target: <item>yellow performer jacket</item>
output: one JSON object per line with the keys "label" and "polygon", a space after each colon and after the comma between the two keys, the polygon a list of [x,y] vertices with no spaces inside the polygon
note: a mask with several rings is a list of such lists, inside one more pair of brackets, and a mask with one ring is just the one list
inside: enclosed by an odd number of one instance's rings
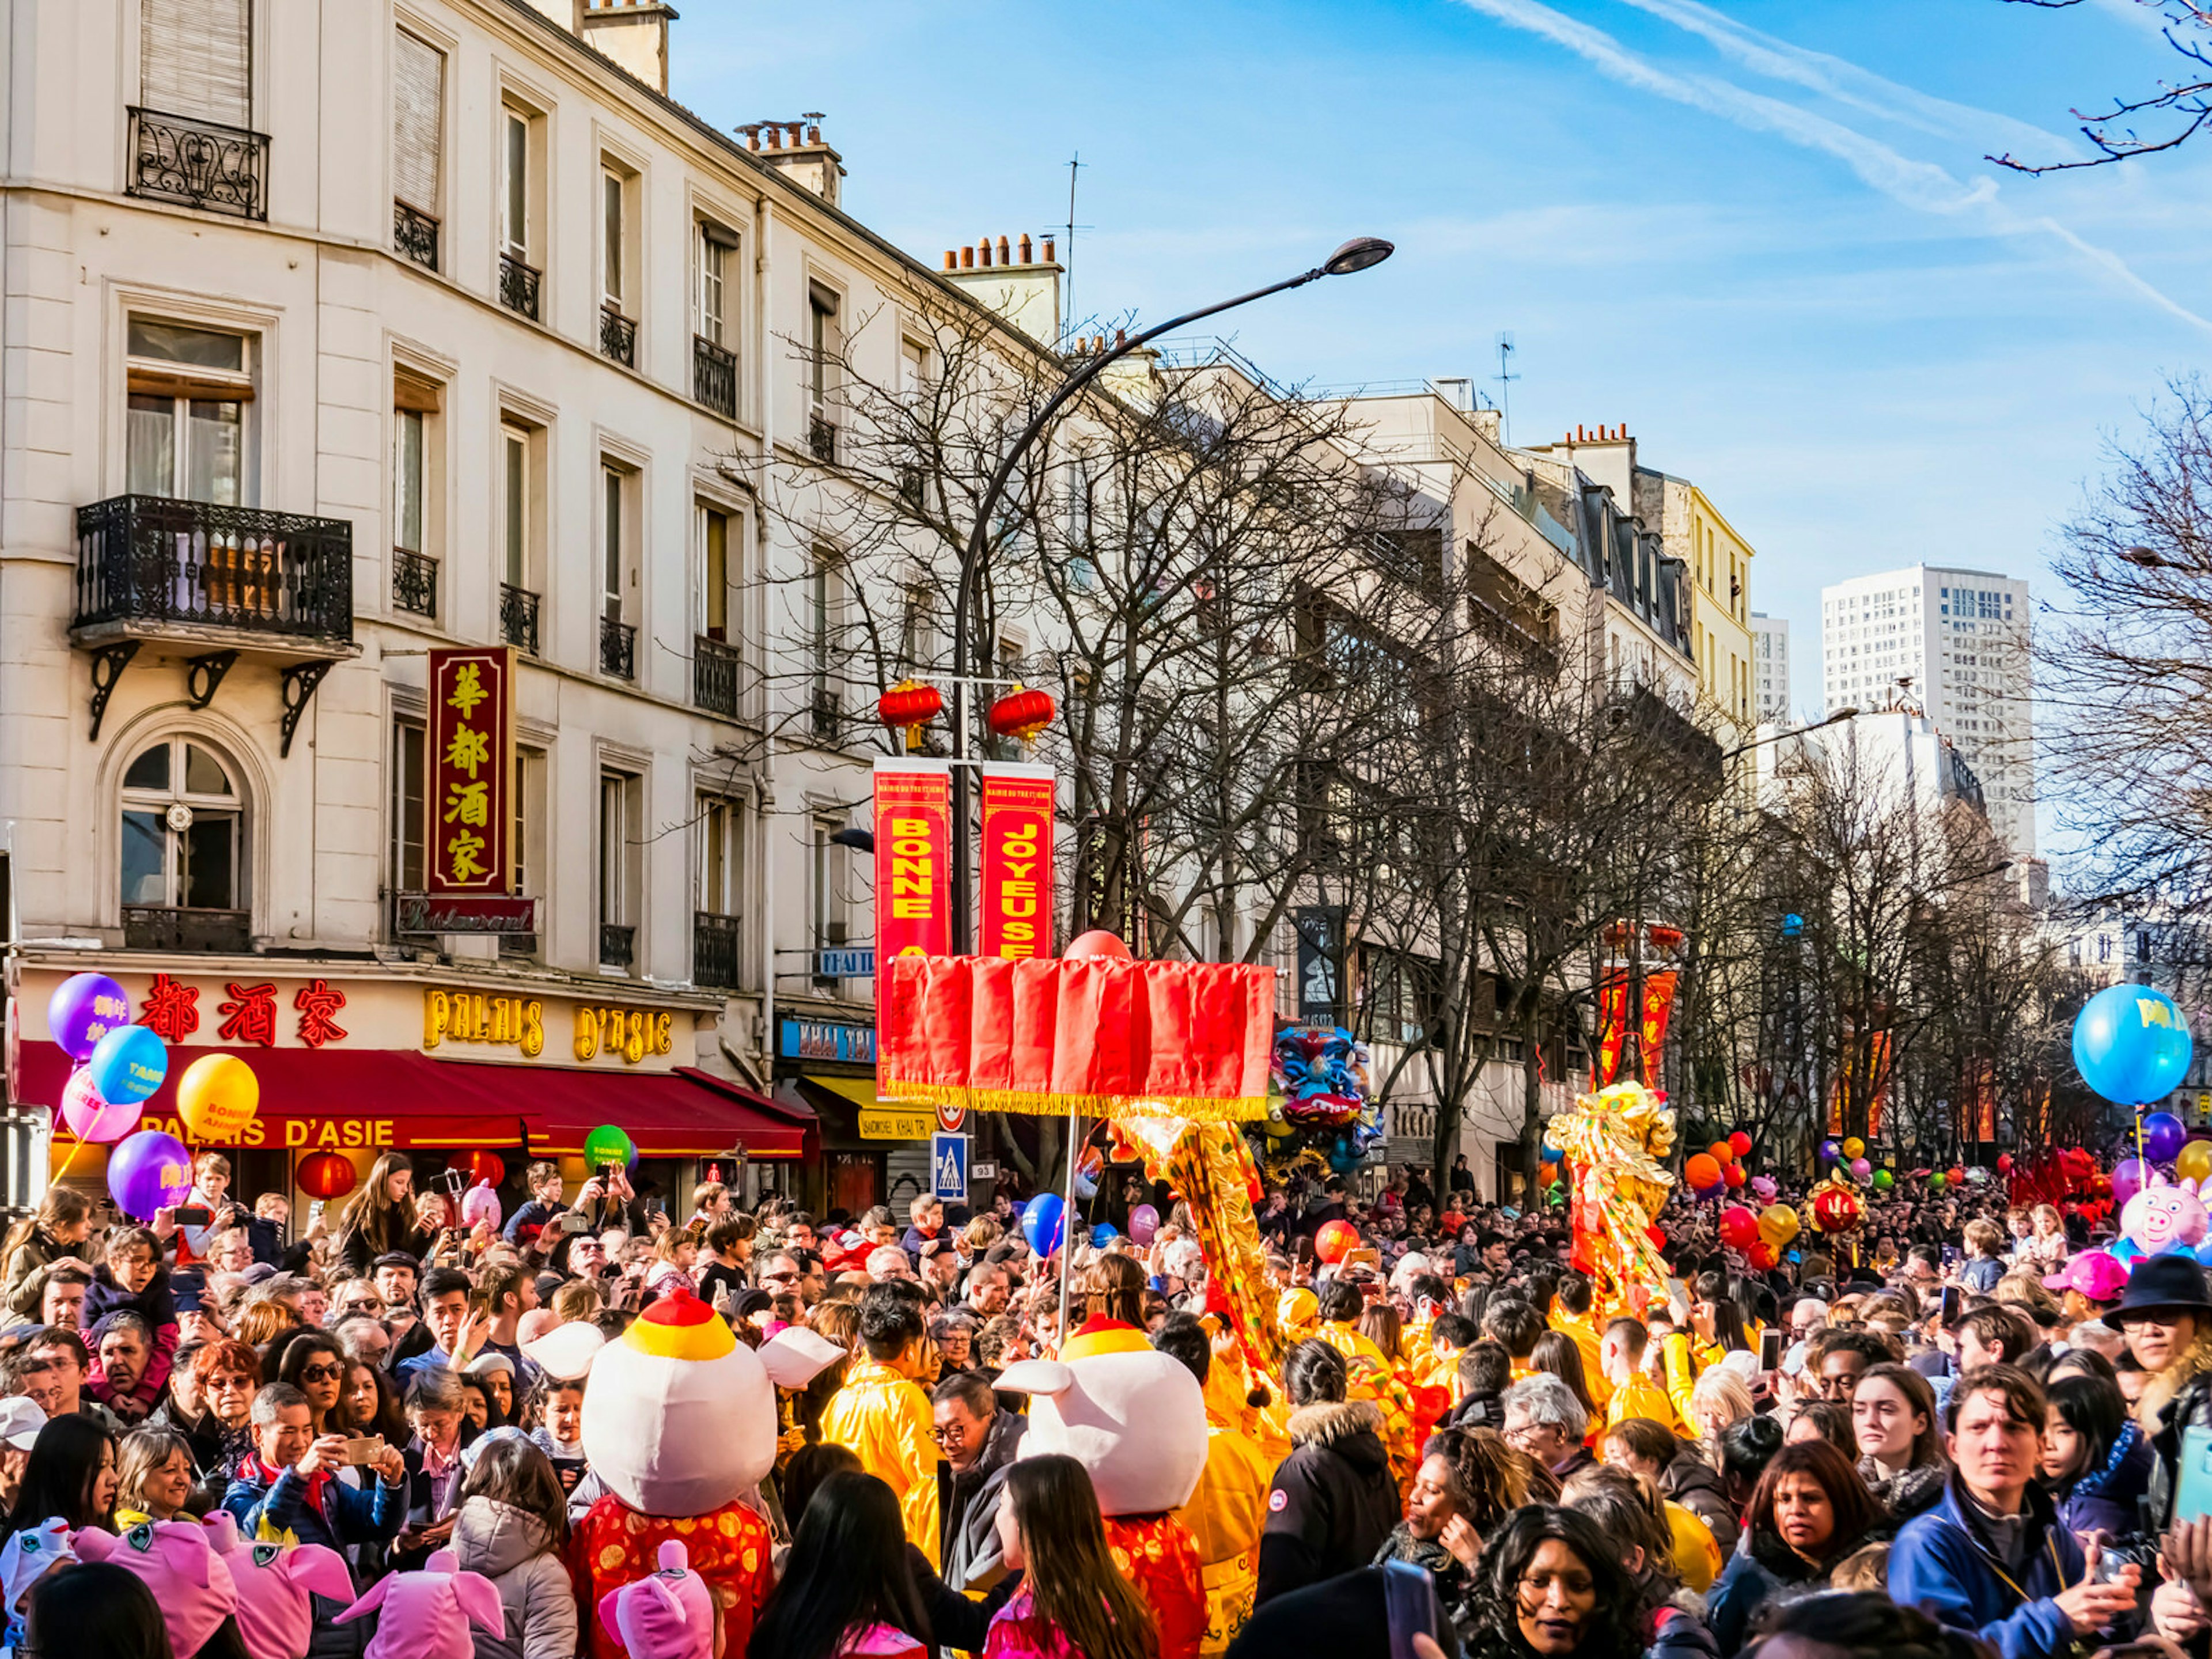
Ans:
{"label": "yellow performer jacket", "polygon": [[1384,1421],[1382,1439],[1400,1483],[1408,1480],[1419,1464],[1419,1447],[1413,1443],[1413,1413],[1411,1400],[1391,1361],[1374,1341],[1347,1323],[1325,1321],[1312,1334],[1345,1355],[1349,1374],[1349,1399],[1372,1401],[1380,1407]]}
{"label": "yellow performer jacket", "polygon": [[1725,1351],[1717,1344],[1698,1344],[1693,1352],[1691,1336],[1678,1331],[1666,1337],[1663,1350],[1668,1392],[1686,1431],[1694,1437],[1695,1431],[1692,1400],[1698,1380],[1705,1370],[1724,1357]]}
{"label": "yellow performer jacket", "polygon": [[1207,1463],[1191,1498],[1177,1515],[1193,1535],[1201,1568],[1206,1602],[1206,1628],[1200,1650],[1202,1656],[1223,1653],[1251,1615],[1256,1589],[1257,1555],[1275,1465],[1252,1437],[1215,1419],[1211,1423]]}
{"label": "yellow performer jacket", "polygon": [[1631,1418],[1643,1418],[1662,1424],[1680,1437],[1696,1439],[1696,1433],[1680,1416],[1668,1392],[1639,1372],[1626,1383],[1613,1389],[1606,1410],[1606,1427],[1609,1430]]}
{"label": "yellow performer jacket", "polygon": [[1586,1382],[1593,1401],[1601,1411],[1607,1408],[1611,1389],[1600,1364],[1601,1338],[1592,1316],[1576,1317],[1557,1310],[1556,1304],[1548,1322],[1551,1328],[1569,1336],[1580,1352]]}
{"label": "yellow performer jacket", "polygon": [[866,1472],[884,1480],[897,1496],[907,1538],[927,1555],[933,1569],[939,1565],[938,1449],[933,1436],[933,1412],[927,1395],[918,1385],[886,1364],[864,1358],[854,1362],[844,1382],[823,1413],[821,1429],[824,1440],[851,1448]]}

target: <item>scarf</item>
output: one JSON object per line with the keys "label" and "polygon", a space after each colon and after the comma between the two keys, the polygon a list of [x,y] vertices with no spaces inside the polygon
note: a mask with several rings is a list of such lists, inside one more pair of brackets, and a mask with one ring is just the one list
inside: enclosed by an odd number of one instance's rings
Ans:
{"label": "scarf", "polygon": [[459,1447],[457,1440],[453,1449],[442,1453],[428,1442],[422,1442],[422,1464],[423,1475],[434,1481],[442,1480],[447,1477],[459,1462]]}
{"label": "scarf", "polygon": [[2142,1435],[2138,1424],[2130,1420],[2124,1424],[2107,1457],[2100,1467],[2082,1475],[2063,1494],[2069,1498],[2101,1496],[2108,1488],[2125,1460]]}
{"label": "scarf", "polygon": [[307,1504],[319,1516],[325,1515],[324,1496],[328,1485],[335,1477],[331,1470],[324,1468],[307,1475],[298,1475],[296,1471],[274,1468],[263,1461],[256,1451],[248,1450],[240,1457],[236,1469],[241,1477],[268,1490],[272,1490],[277,1480],[288,1472],[307,1485]]}

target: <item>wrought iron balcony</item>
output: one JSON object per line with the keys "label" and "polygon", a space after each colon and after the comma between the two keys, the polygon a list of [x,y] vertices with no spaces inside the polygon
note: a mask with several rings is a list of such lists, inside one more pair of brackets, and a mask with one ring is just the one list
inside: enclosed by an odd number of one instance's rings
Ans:
{"label": "wrought iron balcony", "polygon": [[190,636],[196,629],[344,647],[352,645],[352,527],[350,522],[149,495],[124,495],[82,507],[76,516],[78,550],[74,630],[80,642],[167,633]]}
{"label": "wrought iron balcony", "polygon": [[814,459],[825,464],[835,464],[836,458],[837,425],[819,414],[811,416],[808,429],[808,447]]}
{"label": "wrought iron balcony", "polygon": [[694,400],[728,419],[735,420],[737,412],[737,360],[734,352],[701,336],[694,335]]}
{"label": "wrought iron balcony", "polygon": [[693,981],[701,988],[736,988],[741,984],[740,971],[742,927],[739,918],[702,911],[695,913],[693,953]]}
{"label": "wrought iron balcony", "polygon": [[419,265],[434,271],[439,269],[441,220],[395,198],[394,206],[394,246],[400,253]]}
{"label": "wrought iron balcony", "polygon": [[602,355],[626,367],[635,368],[637,323],[611,306],[603,306],[600,318],[599,348]]}
{"label": "wrought iron balcony", "polygon": [[501,305],[533,320],[540,320],[540,295],[542,272],[510,252],[501,254],[499,293]]}
{"label": "wrought iron balcony", "polygon": [[243,954],[252,951],[250,913],[241,910],[138,906],[125,906],[122,914],[125,948],[134,950]]}
{"label": "wrought iron balcony", "polygon": [[128,194],[175,202],[208,211],[253,221],[266,221],[269,137],[244,129],[133,106],[130,107],[131,167]]}
{"label": "wrought iron balcony", "polygon": [[392,577],[393,604],[400,610],[434,619],[437,614],[439,562],[435,558],[404,548],[395,548]]}
{"label": "wrought iron balcony", "polygon": [[535,655],[539,652],[539,597],[536,592],[504,582],[501,586],[500,612],[501,635],[502,641]]}
{"label": "wrought iron balcony", "polygon": [[603,970],[629,972],[635,964],[635,925],[601,922],[600,928],[599,963]]}
{"label": "wrought iron balcony", "polygon": [[700,708],[735,720],[738,716],[740,653],[726,643],[702,635],[694,639],[694,702]]}
{"label": "wrought iron balcony", "polygon": [[611,617],[601,617],[599,654],[602,672],[627,680],[635,679],[635,652],[636,628]]}

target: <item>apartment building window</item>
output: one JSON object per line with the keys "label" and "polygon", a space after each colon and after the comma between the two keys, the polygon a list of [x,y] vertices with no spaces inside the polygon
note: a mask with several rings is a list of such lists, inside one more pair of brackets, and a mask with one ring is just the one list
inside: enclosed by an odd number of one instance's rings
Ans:
{"label": "apartment building window", "polygon": [[836,457],[836,426],[830,404],[837,383],[837,362],[842,348],[839,295],[817,282],[809,284],[809,324],[806,387],[810,416],[808,443],[815,459],[833,464]]}
{"label": "apartment building window", "polygon": [[702,505],[698,509],[701,575],[700,612],[704,637],[721,644],[730,641],[732,515],[716,507]]}
{"label": "apartment building window", "polygon": [[742,889],[741,842],[743,804],[724,797],[704,795],[698,798],[696,815],[699,858],[694,930],[693,979],[699,985],[732,988],[741,984],[742,933],[739,919]]}
{"label": "apartment building window", "polygon": [[238,217],[266,219],[267,139],[252,131],[252,11],[251,0],[142,0],[140,101],[131,107],[130,191]]}
{"label": "apartment building window", "polygon": [[[848,850],[833,839],[843,827],[840,818],[825,815],[813,818],[811,835],[810,904],[812,948],[817,951],[844,948],[849,937],[850,869]],[[817,988],[834,994],[840,982],[836,978],[815,977]]]}
{"label": "apartment building window", "polygon": [[537,253],[543,189],[540,144],[542,119],[532,111],[510,104],[502,106],[499,218],[500,247],[499,299],[504,307],[535,320],[542,318],[541,272]]}
{"label": "apartment building window", "polygon": [[900,392],[910,405],[919,405],[927,399],[931,382],[931,351],[927,343],[908,337],[901,340]]}
{"label": "apartment building window", "polygon": [[[514,892],[539,901],[538,926],[544,929],[544,883],[541,873],[545,841],[547,757],[544,750],[517,747],[514,774],[514,808],[512,821],[512,853]],[[535,959],[541,954],[541,933],[501,935],[500,951],[505,957]]]}
{"label": "apartment building window", "polygon": [[540,480],[541,433],[509,421],[500,428],[500,532],[501,550],[501,635],[503,641],[534,653],[539,650],[538,594],[535,584],[543,495]]}
{"label": "apartment building window", "polygon": [[445,70],[445,54],[404,29],[395,32],[393,66],[393,141],[394,246],[404,256],[433,271],[440,268],[441,182]]}
{"label": "apartment building window", "polygon": [[[218,948],[217,933],[245,933],[246,797],[226,759],[197,737],[172,736],[157,738],[137,754],[125,774],[121,785],[119,886],[128,943],[143,949],[164,934],[187,948]],[[161,914],[187,911],[223,911],[230,919],[209,933],[205,921]]]}
{"label": "apartment building window", "polygon": [[432,548],[435,526],[433,503],[434,447],[439,432],[440,388],[410,374],[395,375],[393,392],[392,488],[393,602],[398,609],[434,618],[439,613],[440,562]]}
{"label": "apartment building window", "polygon": [[599,962],[602,972],[631,973],[635,964],[640,896],[642,890],[642,781],[634,775],[604,770],[599,776],[598,830],[599,849],[598,879]]}
{"label": "apartment building window", "polygon": [[636,280],[634,251],[640,244],[634,221],[637,195],[635,175],[604,160],[600,173],[600,284],[601,288],[600,350],[609,359],[635,368],[636,362],[636,308],[630,300]]}
{"label": "apartment building window", "polygon": [[131,493],[184,499],[224,506],[246,505],[247,489],[246,413],[253,395],[247,340],[236,334],[133,317],[127,325],[126,489]]}
{"label": "apartment building window", "polygon": [[735,295],[733,278],[739,267],[736,254],[739,241],[735,233],[709,221],[697,223],[695,256],[694,332],[694,398],[729,419],[735,419],[738,408],[738,365],[731,323]]}
{"label": "apartment building window", "polygon": [[808,579],[805,594],[809,662],[811,670],[812,728],[817,736],[833,736],[837,730],[840,699],[832,676],[833,638],[837,621],[838,580],[834,553],[817,549]]}
{"label": "apartment building window", "polygon": [[633,562],[635,541],[632,499],[636,489],[636,475],[624,467],[603,463],[601,470],[600,541],[599,564],[599,607],[600,617],[600,665],[602,672],[623,679],[634,679],[635,628],[624,620],[626,595],[635,582]]}

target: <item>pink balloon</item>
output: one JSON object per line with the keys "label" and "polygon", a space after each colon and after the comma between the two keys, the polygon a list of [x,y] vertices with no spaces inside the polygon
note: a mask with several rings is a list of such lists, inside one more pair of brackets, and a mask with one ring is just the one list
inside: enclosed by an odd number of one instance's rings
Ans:
{"label": "pink balloon", "polygon": [[1863,1182],[1870,1176],[1872,1168],[1869,1161],[1863,1157],[1851,1161],[1850,1167],[1851,1173],[1856,1179]]}
{"label": "pink balloon", "polygon": [[1763,1202],[1771,1203],[1778,1194],[1778,1185],[1771,1177],[1759,1176],[1752,1178],[1749,1183],[1753,1191]]}
{"label": "pink balloon", "polygon": [[2113,1170],[2111,1179],[2114,1202],[2123,1206],[2142,1189],[2147,1177],[2145,1168],[2140,1159],[2130,1158],[2121,1162]]}
{"label": "pink balloon", "polygon": [[501,1217],[501,1206],[498,1196],[489,1180],[483,1180],[464,1193],[461,1201],[461,1214],[464,1225],[473,1228],[480,1220],[488,1220],[495,1230],[499,1226]]}
{"label": "pink balloon", "polygon": [[1115,934],[1103,929],[1094,929],[1078,936],[1063,953],[1066,959],[1092,957],[1123,960],[1131,960],[1131,954],[1126,943]]}
{"label": "pink balloon", "polygon": [[1140,1245],[1149,1244],[1152,1241],[1159,1224],[1159,1217],[1155,1208],[1149,1205],[1139,1205],[1130,1212],[1128,1232],[1131,1240]]}
{"label": "pink balloon", "polygon": [[120,1140],[137,1130],[143,1115],[143,1103],[110,1103],[98,1094],[88,1068],[81,1066],[73,1072],[64,1090],[60,1109],[64,1125],[81,1140],[108,1145]]}

